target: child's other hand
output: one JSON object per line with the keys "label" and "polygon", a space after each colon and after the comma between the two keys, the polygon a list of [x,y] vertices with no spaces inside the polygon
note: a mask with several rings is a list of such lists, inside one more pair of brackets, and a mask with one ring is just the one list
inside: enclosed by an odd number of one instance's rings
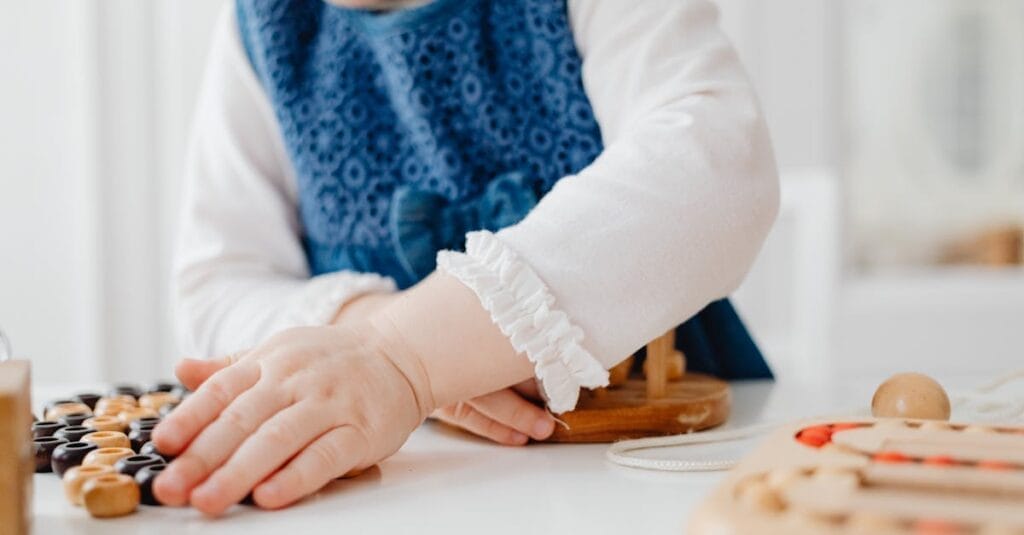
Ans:
{"label": "child's other hand", "polygon": [[333,479],[353,470],[369,467],[396,451],[432,408],[429,391],[414,362],[395,359],[386,354],[370,326],[362,326],[357,330],[344,327],[299,328],[282,332],[254,350],[233,357],[202,363],[190,362],[179,367],[182,383],[199,388],[155,429],[153,439],[160,450],[177,457],[155,482],[154,492],[161,501],[173,506],[189,503],[207,514],[219,514],[245,497],[252,489],[255,502],[265,508],[280,508],[314,492]]}
{"label": "child's other hand", "polygon": [[539,399],[536,381],[531,379],[513,387],[501,390],[436,410],[431,416],[437,419],[498,443],[512,446],[525,445],[531,437],[537,440],[547,439],[553,432],[555,424],[554,418],[545,410],[533,403],[529,399]]}

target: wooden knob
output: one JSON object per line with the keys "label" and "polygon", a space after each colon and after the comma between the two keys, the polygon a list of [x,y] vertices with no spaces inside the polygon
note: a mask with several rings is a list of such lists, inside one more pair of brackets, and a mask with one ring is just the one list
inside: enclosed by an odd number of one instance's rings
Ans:
{"label": "wooden knob", "polygon": [[146,394],[139,398],[139,406],[142,407],[151,409],[158,412],[165,405],[173,403],[177,403],[180,401],[177,396],[169,392],[155,392],[153,393]]}
{"label": "wooden knob", "polygon": [[925,375],[917,373],[902,373],[890,377],[877,388],[872,400],[872,415],[881,418],[904,418],[938,420],[948,420],[951,412],[950,402],[946,393],[939,383]]}
{"label": "wooden knob", "polygon": [[87,510],[93,517],[104,518],[122,516],[132,513],[140,503],[140,492],[138,486],[132,477],[121,474],[106,474],[87,480],[82,487],[82,500]]}
{"label": "wooden knob", "polygon": [[51,421],[56,421],[66,415],[81,413],[92,414],[92,412],[87,405],[77,402],[67,402],[65,403],[60,403],[47,410],[44,416],[44,420]]}
{"label": "wooden knob", "polygon": [[125,426],[119,418],[115,415],[104,415],[102,416],[96,416],[82,423],[87,427],[92,429],[95,431],[111,431],[124,432]]}
{"label": "wooden knob", "polygon": [[151,408],[137,407],[119,412],[118,417],[121,421],[123,425],[128,426],[132,421],[148,417],[158,417],[158,413]]}
{"label": "wooden knob", "polygon": [[113,466],[120,459],[131,456],[135,454],[130,448],[124,447],[115,447],[111,448],[100,448],[88,454],[83,461],[82,465],[100,464]]}
{"label": "wooden knob", "polygon": [[82,437],[82,442],[90,442],[95,444],[101,448],[107,448],[116,447],[123,448],[130,447],[130,441],[127,435],[122,432],[116,431],[95,431]]}
{"label": "wooden knob", "polygon": [[103,465],[90,465],[74,467],[64,473],[62,480],[62,484],[66,498],[68,502],[78,506],[82,506],[82,488],[85,482],[93,478],[116,473],[111,466]]}

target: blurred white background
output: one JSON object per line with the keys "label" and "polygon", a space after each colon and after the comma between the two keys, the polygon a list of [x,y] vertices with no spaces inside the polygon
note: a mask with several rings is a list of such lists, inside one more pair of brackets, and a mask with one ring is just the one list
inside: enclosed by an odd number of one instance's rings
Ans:
{"label": "blurred white background", "polygon": [[[736,300],[781,377],[806,380],[913,369],[927,372],[992,371],[1017,366],[1024,315],[1024,273],[1020,269],[933,265],[942,238],[988,223],[1024,223],[1024,144],[1019,143],[1024,122],[1024,45],[1013,40],[1024,35],[1024,1],[907,0],[896,3],[877,0],[720,0],[725,31],[733,38],[761,96],[771,127],[783,178],[783,212],[762,256]],[[33,359],[36,381],[148,380],[169,375],[177,354],[168,310],[167,283],[185,142],[210,32],[223,0],[48,0],[0,5],[0,118],[0,324],[13,341],[17,355]],[[933,147],[952,147],[954,170],[931,157]],[[961,10],[984,5],[970,23]],[[1014,45],[1018,55],[988,53]],[[931,50],[929,43],[942,42],[946,48]],[[934,39],[954,33],[963,39]],[[968,186],[949,186],[962,178]]]}

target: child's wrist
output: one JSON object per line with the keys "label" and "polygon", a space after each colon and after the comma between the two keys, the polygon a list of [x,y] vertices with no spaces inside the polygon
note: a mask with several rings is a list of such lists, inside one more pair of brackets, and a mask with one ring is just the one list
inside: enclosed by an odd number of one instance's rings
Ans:
{"label": "child's wrist", "polygon": [[370,334],[369,343],[373,351],[394,365],[404,377],[412,390],[418,406],[421,421],[426,419],[437,407],[430,378],[421,356],[406,340],[393,315],[388,311],[388,307],[384,307],[367,317]]}

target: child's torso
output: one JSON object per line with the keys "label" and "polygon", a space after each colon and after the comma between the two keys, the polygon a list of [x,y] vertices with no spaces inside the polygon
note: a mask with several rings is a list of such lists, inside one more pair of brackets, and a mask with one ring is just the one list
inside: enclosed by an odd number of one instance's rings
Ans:
{"label": "child's torso", "polygon": [[239,28],[249,56],[277,115],[285,145],[297,176],[306,251],[313,274],[342,270],[371,271],[394,277],[401,287],[410,286],[432,269],[436,248],[460,247],[465,230],[494,229],[514,223],[562,177],[576,173],[594,160],[602,149],[600,133],[581,81],[581,65],[563,0],[438,0],[419,8],[380,15],[337,8],[318,0],[238,0]]}

